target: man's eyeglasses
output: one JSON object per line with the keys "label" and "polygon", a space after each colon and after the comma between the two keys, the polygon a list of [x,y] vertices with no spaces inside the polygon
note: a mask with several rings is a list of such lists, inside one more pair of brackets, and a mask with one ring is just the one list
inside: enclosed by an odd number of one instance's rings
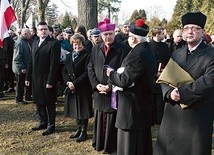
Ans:
{"label": "man's eyeglasses", "polygon": [[184,27],[183,30],[183,31],[187,31],[190,30],[194,32],[198,31],[199,30],[203,28],[199,27],[193,27],[195,26],[190,27],[186,26],[188,27]]}
{"label": "man's eyeglasses", "polygon": [[121,32],[118,30],[114,31],[117,32]]}

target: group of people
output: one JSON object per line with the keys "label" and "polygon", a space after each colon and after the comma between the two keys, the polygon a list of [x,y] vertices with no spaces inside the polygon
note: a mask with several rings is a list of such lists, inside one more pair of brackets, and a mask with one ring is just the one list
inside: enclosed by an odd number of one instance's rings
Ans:
{"label": "group of people", "polygon": [[[87,138],[88,119],[94,116],[92,145],[96,151],[102,151],[109,154],[115,152],[119,155],[207,155],[211,154],[214,110],[214,48],[203,41],[204,35],[204,29],[206,21],[206,16],[200,12],[189,12],[182,16],[182,29],[175,30],[173,36],[173,40],[167,40],[163,43],[163,36],[164,30],[160,27],[156,27],[151,30],[152,38],[148,41],[149,26],[140,17],[130,24],[125,22],[116,36],[115,33],[116,25],[106,18],[99,22],[97,27],[87,32],[84,26],[78,26],[74,32],[68,30],[68,36],[67,40],[63,38],[61,33],[56,34],[56,39],[50,35],[50,27],[44,22],[38,23],[37,32],[38,37],[30,44],[30,29],[22,29],[21,33],[22,37],[15,42],[13,56],[13,70],[16,76],[17,81],[16,92],[16,103],[23,103],[24,85],[31,89],[33,98],[39,118],[39,124],[31,129],[34,131],[45,129],[42,135],[44,136],[52,134],[55,130],[56,105],[57,97],[57,84],[61,75],[61,80],[65,87],[65,92],[64,115],[76,119],[76,132],[69,137],[76,138],[76,142],[84,142]],[[168,62],[171,58],[174,61],[194,79],[191,83],[181,83],[178,88],[167,83],[158,84],[155,82],[160,76],[165,67],[170,67]],[[160,131],[155,146],[152,146],[152,142],[151,125],[160,124]],[[62,64],[62,54],[65,50],[64,57]],[[20,59],[23,59],[22,64],[18,63]],[[176,70],[172,70],[171,74],[175,74]],[[186,106],[186,108],[181,108],[181,104]],[[169,74],[167,78],[172,78]],[[26,92],[25,97],[29,97]]]}

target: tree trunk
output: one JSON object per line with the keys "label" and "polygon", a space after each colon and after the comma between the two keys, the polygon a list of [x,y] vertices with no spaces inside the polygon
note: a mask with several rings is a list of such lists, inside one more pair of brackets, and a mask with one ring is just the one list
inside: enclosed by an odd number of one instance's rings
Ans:
{"label": "tree trunk", "polygon": [[97,0],[78,0],[78,25],[84,25],[88,31],[88,29],[91,29],[97,27],[97,14],[98,16],[97,7]]}
{"label": "tree trunk", "polygon": [[45,11],[47,7],[50,0],[37,0],[38,12],[38,19],[39,23],[41,21],[46,21],[45,18]]}

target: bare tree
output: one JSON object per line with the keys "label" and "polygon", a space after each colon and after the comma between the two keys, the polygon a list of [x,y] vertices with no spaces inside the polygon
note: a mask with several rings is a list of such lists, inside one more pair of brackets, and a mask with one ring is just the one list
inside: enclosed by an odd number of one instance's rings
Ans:
{"label": "bare tree", "polygon": [[25,26],[24,25],[25,22],[26,24],[26,14],[28,7],[29,9],[29,4],[31,0],[22,0],[21,11],[21,27]]}
{"label": "bare tree", "polygon": [[92,28],[97,27],[97,13],[98,15],[97,8],[97,0],[78,0],[78,25],[83,25],[88,29]]}
{"label": "bare tree", "polygon": [[14,9],[15,12],[17,17],[19,26],[22,27],[23,27],[29,17],[32,13],[32,6],[36,5],[34,4],[36,3],[32,0],[20,0],[22,1],[11,0],[11,4]]}
{"label": "bare tree", "polygon": [[157,5],[153,5],[155,6],[150,7],[146,13],[149,17],[147,18],[150,19],[151,19],[155,17],[155,18],[159,18],[160,19],[164,12],[163,8]]}

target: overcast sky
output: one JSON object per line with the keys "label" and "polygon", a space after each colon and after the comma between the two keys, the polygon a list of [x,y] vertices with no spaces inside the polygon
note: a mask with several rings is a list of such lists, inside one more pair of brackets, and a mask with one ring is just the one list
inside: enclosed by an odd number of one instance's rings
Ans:
{"label": "overcast sky", "polygon": [[[177,0],[122,0],[121,6],[120,10],[119,15],[120,20],[125,20],[122,18],[130,18],[131,15],[134,10],[144,9],[147,13],[148,18],[149,18],[154,15],[158,16],[161,20],[163,18],[170,19],[175,5]],[[51,0],[51,2],[55,3],[59,7],[58,10],[63,13],[66,11],[71,12],[75,15],[77,15],[77,0]],[[63,1],[66,5],[65,5],[61,2]]]}

